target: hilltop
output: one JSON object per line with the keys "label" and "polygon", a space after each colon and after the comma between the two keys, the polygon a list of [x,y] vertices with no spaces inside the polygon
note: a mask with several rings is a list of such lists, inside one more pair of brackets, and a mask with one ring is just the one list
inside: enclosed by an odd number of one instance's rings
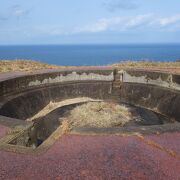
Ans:
{"label": "hilltop", "polygon": [[[48,64],[37,61],[29,60],[0,60],[0,72],[2,73],[6,72],[25,71],[32,71],[44,69],[55,69],[72,67],[74,66],[61,66]],[[180,62],[161,62],[143,61],[125,61],[127,62],[122,62],[110,65],[109,66],[115,67],[119,69],[139,69],[152,70],[163,71],[167,72],[180,73]]]}

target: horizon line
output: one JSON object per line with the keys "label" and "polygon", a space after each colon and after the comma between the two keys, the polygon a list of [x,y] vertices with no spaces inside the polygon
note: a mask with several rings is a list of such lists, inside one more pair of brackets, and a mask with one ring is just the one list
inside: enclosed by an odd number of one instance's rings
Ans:
{"label": "horizon line", "polygon": [[180,45],[180,42],[145,42],[143,43],[139,42],[135,43],[131,42],[132,43],[52,43],[38,44],[34,43],[36,44],[0,44],[0,46],[47,46],[51,45],[54,46],[52,45],[56,46],[54,45],[65,46],[69,46],[74,45],[74,46],[78,45],[76,46],[81,45],[86,45],[84,46],[89,45],[157,45],[155,44],[160,45],[166,45],[170,44],[175,45]]}

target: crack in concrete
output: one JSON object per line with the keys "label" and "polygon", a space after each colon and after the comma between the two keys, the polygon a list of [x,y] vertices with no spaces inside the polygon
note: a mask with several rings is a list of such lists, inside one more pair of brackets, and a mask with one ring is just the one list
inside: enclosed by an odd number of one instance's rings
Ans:
{"label": "crack in concrete", "polygon": [[151,140],[146,139],[145,137],[139,134],[136,134],[136,135],[141,141],[150,146],[154,148],[156,148],[167,153],[171,156],[179,160],[180,160],[180,155],[175,152],[172,150],[166,148],[155,142]]}

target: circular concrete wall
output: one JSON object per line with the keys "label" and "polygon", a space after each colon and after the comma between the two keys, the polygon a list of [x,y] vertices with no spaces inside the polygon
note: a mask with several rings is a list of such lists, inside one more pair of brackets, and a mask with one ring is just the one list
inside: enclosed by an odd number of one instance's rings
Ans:
{"label": "circular concrete wall", "polygon": [[109,68],[95,68],[81,69],[58,70],[49,70],[30,73],[7,74],[0,77],[0,115],[24,120],[32,116],[38,112],[51,101],[58,102],[66,99],[70,99],[80,97],[90,97],[94,99],[98,99],[113,100],[119,102],[124,102],[133,105],[143,107],[162,114],[174,119],[180,122],[180,112],[178,107],[180,107],[180,75],[156,72],[137,70],[120,70]]}

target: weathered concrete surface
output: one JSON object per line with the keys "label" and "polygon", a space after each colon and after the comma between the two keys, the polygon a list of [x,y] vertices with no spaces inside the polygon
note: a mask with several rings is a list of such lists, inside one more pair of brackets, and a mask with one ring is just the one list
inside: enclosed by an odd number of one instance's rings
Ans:
{"label": "weathered concrete surface", "polygon": [[28,76],[40,74],[51,73],[63,72],[64,70],[69,71],[84,70],[82,71],[87,70],[98,70],[96,69],[103,70],[110,70],[114,69],[110,66],[83,66],[79,67],[68,68],[52,69],[44,69],[38,70],[31,72],[33,71],[17,72],[10,72],[0,73],[0,81],[2,81],[6,80],[20,77],[24,76]]}
{"label": "weathered concrete surface", "polygon": [[[55,143],[45,154],[41,154],[37,156],[17,154],[0,151],[0,179],[75,179],[117,179],[147,179],[152,180],[156,179],[161,180],[171,179],[176,180],[180,178],[179,172],[180,166],[180,160],[178,156],[180,144],[179,139],[180,133],[167,134],[169,133],[157,136],[147,136],[143,139],[137,136],[126,137],[114,136],[86,136],[68,135],[64,136]],[[161,138],[166,139],[166,143],[158,144],[157,143]],[[171,148],[172,144],[177,144],[178,148]],[[155,139],[156,142],[149,142],[149,139]],[[170,154],[170,150],[175,150],[174,154]]]}
{"label": "weathered concrete surface", "polygon": [[0,125],[3,125],[10,128],[14,128],[16,126],[27,126],[29,123],[30,125],[30,122],[24,121],[23,121],[19,119],[10,118],[3,116],[0,115]]}
{"label": "weathered concrete surface", "polygon": [[166,133],[162,134],[160,136],[150,135],[146,138],[153,141],[162,146],[172,150],[173,151],[180,155],[180,142],[176,141],[177,140],[179,139],[180,141],[180,133]]}
{"label": "weathered concrete surface", "polygon": [[[172,132],[171,134],[167,133],[159,135],[155,135],[123,137],[110,135],[100,136],[89,136],[67,135],[58,140],[46,153],[35,155],[22,154],[0,151],[0,179],[96,179],[169,179],[180,179],[179,171],[180,167],[180,160],[179,156],[180,150],[180,133],[176,132]],[[128,77],[123,71],[119,73],[119,80],[120,86],[116,86],[116,94],[112,85],[112,73],[115,70],[100,67],[99,69],[94,68],[71,70],[46,70],[33,73],[16,73],[9,75],[0,75],[0,97],[1,115],[24,119],[31,117],[42,109],[52,100],[56,102],[61,101],[65,99],[79,97],[88,97],[104,99],[109,99],[113,96],[128,103],[145,107],[157,111],[166,115],[179,121],[180,115],[179,109],[180,103],[180,94],[179,89],[180,79],[180,75],[157,73],[142,71],[127,71]],[[3,137],[10,129],[0,124],[0,137]],[[73,83],[61,82],[60,76],[69,77],[65,80],[73,80]],[[89,79],[83,79],[79,78],[84,72]],[[73,77],[72,72],[78,72],[78,80]],[[88,76],[93,72],[93,76]]]}
{"label": "weathered concrete surface", "polygon": [[125,101],[127,103],[131,103],[134,105],[139,105],[153,110],[178,120],[180,116],[180,113],[178,108],[180,104],[180,75],[159,72],[155,72],[139,70],[117,70],[107,67],[92,67],[90,68],[85,68],[53,70],[43,70],[31,73],[18,73],[13,77],[7,74],[0,78],[0,108],[0,114],[5,116],[22,119],[26,119],[35,114],[47,105],[51,101],[60,101],[68,98],[87,97],[102,99],[111,99],[113,95],[117,99]]}
{"label": "weathered concrete surface", "polygon": [[56,84],[67,82],[93,81],[107,81],[112,82],[114,79],[114,75],[115,71],[119,72],[120,77],[121,76],[120,80],[125,83],[136,83],[150,85],[155,85],[159,87],[164,87],[169,89],[180,90],[180,75],[167,73],[149,71],[141,70],[117,70],[110,67],[89,67],[84,68],[83,67],[79,68],[70,69],[70,68],[65,69],[47,70],[43,70],[32,72],[25,72],[3,73],[0,74],[0,96],[2,96],[13,93],[40,87],[45,87]]}
{"label": "weathered concrete surface", "polygon": [[179,109],[180,105],[180,91],[170,90],[166,88],[160,88],[157,86],[134,83],[124,83],[123,86],[119,92],[120,92],[120,96],[122,101],[125,102],[138,106],[144,107],[163,114],[171,118],[175,118],[178,121],[180,121],[180,113]]}
{"label": "weathered concrete surface", "polygon": [[23,73],[18,72],[16,73],[10,73],[0,74],[0,96],[6,95],[10,93],[20,92],[21,91],[39,87],[49,86],[54,84],[73,81],[73,82],[78,81],[113,81],[114,79],[113,73],[113,69],[112,68],[104,67],[95,68],[91,67],[93,68],[84,68],[86,69],[81,68],[69,69],[71,68],[66,69],[54,70],[45,70],[37,71],[30,73],[31,72]]}
{"label": "weathered concrete surface", "polygon": [[46,84],[50,85],[49,84],[65,82],[80,81],[93,81],[91,80],[96,81],[113,81],[114,79],[113,71],[112,73],[108,75],[104,75],[93,73],[88,73],[88,74],[85,72],[81,74],[77,74],[79,73],[73,71],[73,72],[66,75],[57,75],[56,77],[52,78],[48,77],[41,81],[38,80],[32,81],[29,82],[28,86],[37,86]]}
{"label": "weathered concrete surface", "polygon": [[59,102],[67,99],[71,99],[79,97],[88,97],[96,99],[105,99],[109,97],[109,94],[111,90],[111,82],[98,82],[94,81],[96,82],[75,83],[71,83],[65,84],[49,87],[39,89],[32,91],[28,91],[20,94],[16,97],[15,97],[11,100],[6,99],[4,100],[8,102],[1,108],[0,109],[0,113],[1,115],[19,119],[26,119],[32,117],[49,104],[50,101],[57,102]]}
{"label": "weathered concrete surface", "polygon": [[0,138],[4,137],[10,129],[10,128],[1,124],[0,125]]}
{"label": "weathered concrete surface", "polygon": [[150,85],[154,85],[160,87],[168,88],[169,89],[180,90],[180,75],[176,74],[166,73],[161,72],[157,72],[141,70],[127,70],[125,71],[120,71],[118,72],[122,74],[122,81],[126,83],[136,83]]}

